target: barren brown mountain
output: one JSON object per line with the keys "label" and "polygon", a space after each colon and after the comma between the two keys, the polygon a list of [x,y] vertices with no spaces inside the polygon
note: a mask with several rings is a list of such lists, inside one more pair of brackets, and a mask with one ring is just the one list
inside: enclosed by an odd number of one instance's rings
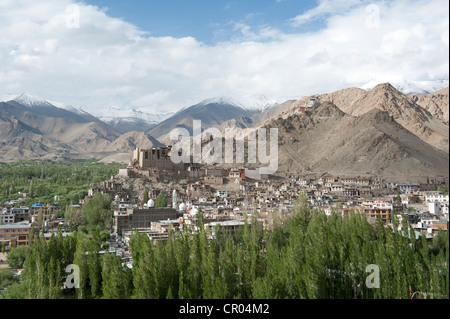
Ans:
{"label": "barren brown mountain", "polygon": [[12,161],[20,159],[39,158],[49,158],[54,156],[91,157],[104,157],[116,152],[131,152],[138,146],[151,147],[160,143],[143,133],[132,132],[122,135],[115,129],[93,117],[83,116],[67,110],[59,108],[45,101],[39,101],[29,105],[23,104],[17,101],[0,102],[0,155],[1,161]]}
{"label": "barren brown mountain", "polygon": [[[448,88],[431,94],[407,97],[386,82],[369,91],[351,88],[317,96],[321,103],[303,115],[301,110],[312,97],[305,97],[294,102],[288,101],[277,110],[271,111],[274,116],[251,117],[236,111],[237,117],[225,122],[215,121],[217,128],[236,128],[228,131],[230,135],[239,137],[247,127],[279,128],[279,169],[307,172],[346,174],[373,174],[381,176],[426,176],[449,175],[448,118]],[[132,132],[122,134],[101,121],[52,106],[45,103],[37,105],[21,105],[15,102],[0,102],[0,161],[10,161],[29,158],[49,157],[57,155],[102,158],[106,161],[128,162],[132,150],[137,147],[148,148],[161,145],[159,141],[146,133]],[[178,121],[171,119],[173,127],[188,123]],[[221,114],[207,114],[216,117]],[[215,111],[222,106],[217,104]],[[263,121],[255,126],[257,120]]]}
{"label": "barren brown mountain", "polygon": [[[415,103],[414,99],[408,97],[388,83],[376,85],[371,91],[354,88],[345,89],[328,94],[316,95],[322,102],[329,101],[333,103],[344,112],[351,115],[359,116],[375,108],[386,112],[395,119],[396,122],[425,142],[447,153],[449,152],[449,129],[448,124],[443,122],[439,117],[434,117],[432,113],[426,109]],[[309,101],[311,97],[304,97],[296,102],[287,110],[280,115],[285,118],[298,112],[299,107],[304,105]],[[445,101],[445,94],[440,94],[442,100]],[[442,103],[442,107],[445,108],[445,103]],[[448,111],[448,98],[447,100],[447,113]]]}
{"label": "barren brown mountain", "polygon": [[437,91],[433,93],[421,95],[411,95],[409,98],[417,104],[431,113],[434,117],[439,119],[448,125],[449,125],[449,89],[448,87],[441,90]]}
{"label": "barren brown mountain", "polygon": [[412,175],[416,176],[439,175],[449,175],[448,162],[449,158],[447,153],[432,146],[423,141],[395,121],[394,117],[387,112],[376,108],[369,109],[366,113],[356,116],[345,113],[334,104],[330,102],[324,102],[309,114],[303,114],[295,113],[286,117],[277,117],[265,122],[262,127],[268,128],[275,127],[279,129],[279,161],[280,169],[335,173],[339,174],[352,173],[384,175]]}

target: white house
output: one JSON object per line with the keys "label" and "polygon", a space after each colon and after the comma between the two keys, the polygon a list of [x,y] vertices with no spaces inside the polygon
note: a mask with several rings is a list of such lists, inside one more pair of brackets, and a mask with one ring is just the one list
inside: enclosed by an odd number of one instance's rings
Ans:
{"label": "white house", "polygon": [[227,191],[225,190],[217,190],[216,195],[216,196],[221,198],[225,198],[229,195],[227,195]]}
{"label": "white house", "polygon": [[441,204],[438,202],[429,202],[428,205],[428,207],[430,214],[435,215],[442,215],[442,213]]}
{"label": "white house", "polygon": [[437,192],[427,192],[425,195],[425,201],[430,202],[438,202],[442,203],[444,202],[448,203],[449,201],[449,196],[448,194],[444,194],[436,191]]}

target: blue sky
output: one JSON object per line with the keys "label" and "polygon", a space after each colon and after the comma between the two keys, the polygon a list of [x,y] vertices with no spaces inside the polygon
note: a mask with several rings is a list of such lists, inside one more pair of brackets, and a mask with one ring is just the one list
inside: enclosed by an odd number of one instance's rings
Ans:
{"label": "blue sky", "polygon": [[122,18],[154,36],[163,36],[182,37],[191,36],[204,43],[211,44],[218,42],[231,40],[236,36],[235,23],[244,23],[250,27],[257,28],[264,26],[268,26],[279,29],[285,33],[290,33],[315,30],[321,27],[322,23],[317,21],[313,24],[309,24],[300,28],[292,27],[289,20],[300,14],[309,10],[318,4],[316,0],[238,0],[234,1],[224,0],[214,0],[210,1],[200,0],[171,0],[167,1],[155,0],[146,1],[136,0],[131,1],[115,0],[90,0],[85,2],[103,8],[107,8],[106,12],[110,17]]}
{"label": "blue sky", "polygon": [[95,114],[101,107],[113,106],[136,109],[151,113],[172,112],[210,98],[260,96],[291,98],[331,92],[350,87],[360,87],[368,83],[449,80],[449,0],[319,0],[315,1],[285,0],[254,0],[240,1],[208,0],[134,0],[0,0],[0,93],[26,93],[80,107]]}

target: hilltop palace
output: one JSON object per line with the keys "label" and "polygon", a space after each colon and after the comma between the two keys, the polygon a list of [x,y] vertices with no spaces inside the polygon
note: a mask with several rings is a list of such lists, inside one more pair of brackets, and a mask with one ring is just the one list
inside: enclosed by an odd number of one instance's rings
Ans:
{"label": "hilltop palace", "polygon": [[[133,152],[133,156],[130,160],[128,167],[119,171],[119,175],[131,177],[139,177],[136,175],[140,175],[149,179],[155,182],[168,178],[177,180],[182,179],[194,179],[210,177],[211,178],[229,176],[230,170],[218,168],[207,168],[193,162],[187,163],[181,163],[177,164],[172,161],[171,157],[172,146],[167,146],[165,147],[159,147],[146,150],[138,148]],[[242,171],[243,169],[234,171]]]}

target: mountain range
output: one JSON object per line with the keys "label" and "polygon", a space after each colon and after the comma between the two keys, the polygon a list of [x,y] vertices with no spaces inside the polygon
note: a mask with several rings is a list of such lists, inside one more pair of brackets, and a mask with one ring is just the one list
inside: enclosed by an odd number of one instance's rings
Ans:
{"label": "mountain range", "polygon": [[[449,135],[448,124],[415,101],[419,96],[424,105],[431,105],[435,113],[448,115],[449,101],[448,88],[431,94],[416,96],[407,96],[388,83],[376,85],[369,91],[357,88],[350,88],[326,94],[302,98],[293,103],[287,110],[259,124],[262,128],[278,127],[280,140],[279,147],[279,155],[280,169],[322,172],[366,174],[415,176],[438,175],[449,176]],[[304,107],[311,98],[319,98],[322,104],[310,114],[302,115],[299,107]]]}
{"label": "mountain range", "polygon": [[142,132],[132,132],[127,135],[123,135],[118,131],[95,117],[83,111],[58,103],[48,101],[31,95],[22,94],[9,101],[0,102],[0,153],[2,161],[9,161],[32,158],[46,158],[58,156],[101,157],[109,153],[121,152],[127,152],[135,146],[152,147],[156,141],[149,136]]}
{"label": "mountain range", "polygon": [[[330,93],[293,99],[279,100],[268,97],[247,97],[246,101],[223,97],[206,100],[172,114],[150,114],[138,109],[105,108],[95,116],[77,108],[26,94],[0,97],[0,161],[12,161],[31,158],[50,158],[56,156],[79,157],[88,158],[93,157],[127,162],[134,147],[149,148],[171,143],[168,134],[173,128],[180,127],[192,130],[193,120],[201,120],[203,128],[217,127],[222,130],[229,128],[279,128],[279,170],[390,175],[448,175],[449,149],[448,115],[449,111],[449,87],[424,94],[405,94],[389,83],[383,83],[370,88],[349,88]],[[322,103],[311,112],[303,115],[300,109],[312,98],[318,98]]]}

